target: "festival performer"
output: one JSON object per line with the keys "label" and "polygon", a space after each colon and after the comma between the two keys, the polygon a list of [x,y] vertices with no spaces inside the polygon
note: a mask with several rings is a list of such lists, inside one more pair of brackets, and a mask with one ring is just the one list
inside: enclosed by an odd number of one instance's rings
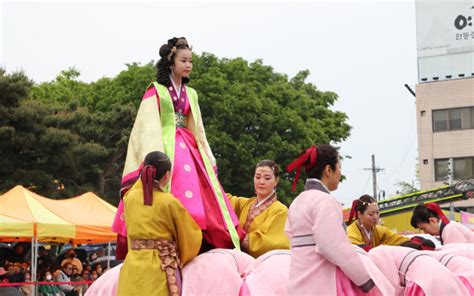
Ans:
{"label": "festival performer", "polygon": [[441,244],[464,243],[474,243],[474,232],[464,225],[455,221],[450,221],[445,215],[437,203],[428,203],[426,204],[418,204],[413,211],[411,221],[411,225],[415,228],[421,229],[426,233],[436,236],[439,236]]}
{"label": "festival performer", "polygon": [[187,211],[175,197],[169,193],[164,192],[163,188],[168,184],[171,177],[171,162],[163,152],[155,151],[149,153],[145,158],[143,167],[141,171],[140,178],[124,196],[124,210],[127,227],[129,251],[120,272],[117,295],[180,295],[180,269],[197,255],[200,249],[202,239],[201,230]]}
{"label": "festival performer", "polygon": [[363,294],[369,292],[381,294],[347,237],[343,223],[342,208],[339,202],[329,192],[336,190],[340,181],[341,174],[338,151],[330,145],[313,146],[305,151],[287,167],[287,171],[298,170],[293,184],[294,191],[299,176],[301,167],[305,167],[308,178],[305,185],[305,190],[294,200],[289,209],[285,230],[291,241],[291,263],[289,275],[288,295],[312,295],[316,293],[322,295],[353,295],[357,293]]}
{"label": "festival performer", "polygon": [[382,245],[369,250],[369,257],[392,284],[396,291],[394,295],[399,296],[406,295],[410,296],[414,295],[419,296],[456,295],[469,295],[468,291],[461,280],[452,272],[444,266],[437,260],[422,252],[401,246],[392,246]]}
{"label": "festival performer", "polygon": [[[393,232],[385,226],[379,225],[379,209],[376,200],[372,197],[368,195],[364,195],[353,201],[348,222],[347,234],[351,242],[362,247],[367,250],[380,245],[399,245],[409,240],[409,238],[400,235]],[[354,222],[351,221],[355,218]]]}
{"label": "festival performer", "polygon": [[235,212],[239,218],[240,224],[246,233],[244,238],[241,243],[241,249],[256,258],[269,251],[277,249],[289,249],[289,241],[287,236],[284,231],[285,222],[287,218],[288,208],[277,199],[276,190],[279,180],[279,168],[277,163],[272,160],[264,160],[259,162],[256,166],[254,177],[254,188],[256,193],[256,197],[248,198],[234,196],[227,194],[230,201]]}
{"label": "festival performer", "polygon": [[439,248],[436,250],[449,252],[451,254],[468,258],[472,260],[474,260],[474,244],[468,243],[455,243],[451,244],[447,244],[443,245]]}
{"label": "festival performer", "polygon": [[[237,218],[219,183],[216,172],[216,163],[207,140],[203,124],[196,91],[185,84],[189,82],[189,76],[192,70],[192,55],[191,48],[184,37],[171,39],[159,49],[161,59],[157,62],[157,82],[153,82],[147,89],[144,95],[131,133],[121,185],[122,189],[122,196],[136,180],[141,169],[141,161],[148,152],[155,150],[165,152],[170,158],[172,162],[172,173],[170,183],[164,190],[173,194],[188,211],[202,230],[203,234],[203,251],[214,248],[239,248],[241,239],[245,235],[240,226]],[[117,239],[118,243],[117,258],[124,257],[124,249],[126,233],[125,222],[123,218],[123,202],[120,202],[113,228],[119,235]]]}
{"label": "festival performer", "polygon": [[[276,291],[286,291],[289,268],[290,256],[274,256],[265,254],[289,253],[289,240],[284,231],[284,226],[287,216],[287,207],[277,200],[275,189],[279,180],[279,167],[273,160],[263,160],[256,165],[254,177],[254,186],[257,197],[247,198],[227,195],[237,215],[244,230],[247,234],[241,243],[241,249],[257,259],[256,264],[254,258],[251,263],[246,254],[235,250],[216,249],[199,255],[183,270],[183,291],[188,295],[234,295],[242,289],[241,285],[245,286],[243,295],[249,295],[251,290],[253,295],[260,295],[268,286],[270,282],[259,281],[263,278],[272,278],[272,288]],[[264,260],[259,260],[261,256],[266,256]],[[236,268],[236,264],[245,268]],[[257,264],[261,261],[265,264]],[[216,281],[221,283],[216,285]]]}

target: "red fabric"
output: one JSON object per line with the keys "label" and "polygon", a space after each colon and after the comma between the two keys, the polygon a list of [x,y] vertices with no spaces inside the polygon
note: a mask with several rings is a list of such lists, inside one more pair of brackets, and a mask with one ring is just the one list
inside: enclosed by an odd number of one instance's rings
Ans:
{"label": "red fabric", "polygon": [[370,244],[359,244],[358,246],[367,252],[369,252],[372,248]]}
{"label": "red fabric", "polygon": [[428,209],[436,213],[439,217],[443,223],[448,224],[449,224],[450,221],[445,215],[441,209],[438,204],[434,203],[427,203],[426,206]]}
{"label": "red fabric", "polygon": [[312,145],[311,147],[307,149],[296,159],[287,166],[287,172],[290,172],[296,169],[297,170],[295,178],[292,187],[292,191],[294,192],[296,188],[297,182],[299,178],[302,165],[306,169],[306,173],[307,172],[316,165],[317,157],[317,150],[315,145]]}
{"label": "red fabric", "polygon": [[117,238],[116,253],[115,255],[116,259],[120,260],[124,260],[128,252],[128,248],[127,237],[119,234],[117,234]]}
{"label": "red fabric", "polygon": [[352,204],[348,221],[348,225],[350,225],[354,219],[358,219],[358,215],[356,209],[356,205],[357,207],[358,200],[354,200],[352,203]]}
{"label": "red fabric", "polygon": [[156,174],[156,168],[150,165],[147,165],[143,167],[140,177],[143,185],[144,199],[144,205],[146,205],[151,206],[153,202],[153,182],[155,178]]}
{"label": "red fabric", "polygon": [[423,240],[424,240],[424,238],[416,236],[414,237],[413,237],[409,240],[413,243],[416,244],[421,245]]}

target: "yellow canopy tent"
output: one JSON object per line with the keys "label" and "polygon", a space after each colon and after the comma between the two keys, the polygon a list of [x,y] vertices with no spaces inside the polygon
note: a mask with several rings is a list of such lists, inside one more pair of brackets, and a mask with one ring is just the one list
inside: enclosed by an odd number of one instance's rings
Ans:
{"label": "yellow canopy tent", "polygon": [[114,207],[90,192],[77,197],[61,200],[50,199],[34,193],[21,186],[17,186],[0,196],[0,241],[32,241],[32,280],[36,282],[37,255],[38,241],[59,242],[84,243],[110,242],[116,240],[116,235],[111,229],[116,211]]}
{"label": "yellow canopy tent", "polygon": [[110,229],[117,209],[90,192],[77,197],[60,200],[49,199],[36,194],[21,186],[16,186],[12,189],[0,196],[0,241],[29,241],[34,238],[39,241],[52,241],[61,242],[84,243],[108,242],[116,240],[116,234]]}

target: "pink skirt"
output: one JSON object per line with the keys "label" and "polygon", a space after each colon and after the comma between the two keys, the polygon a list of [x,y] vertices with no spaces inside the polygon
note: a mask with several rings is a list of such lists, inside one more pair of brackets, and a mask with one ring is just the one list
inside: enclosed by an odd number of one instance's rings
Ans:
{"label": "pink skirt", "polygon": [[253,268],[249,271],[245,277],[241,287],[240,296],[261,295],[279,295],[283,296],[287,295],[287,290],[291,258],[291,254],[290,250],[272,250],[258,257]]}
{"label": "pink skirt", "polygon": [[[203,237],[209,244],[216,248],[234,248],[233,244],[222,213],[218,203],[217,196],[212,186],[201,155],[198,148],[193,134],[185,128],[177,128],[175,139],[175,151],[172,176],[172,182],[171,193],[177,198],[188,211],[203,231]],[[225,193],[219,183],[219,188],[224,198],[226,205],[228,211],[236,228],[240,238],[244,237],[244,232],[241,228],[238,220],[229,201],[226,197]]]}
{"label": "pink skirt", "polygon": [[96,280],[92,284],[86,291],[85,296],[113,296],[117,295],[118,282],[121,268],[122,268],[123,264],[120,264],[107,271],[103,274]]}
{"label": "pink skirt", "polygon": [[255,261],[254,258],[247,254],[236,250],[224,249],[215,249],[208,252],[201,254],[195,258],[183,268],[182,273],[183,282],[182,283],[182,295],[221,295],[238,296],[244,277],[248,270],[252,268]]}

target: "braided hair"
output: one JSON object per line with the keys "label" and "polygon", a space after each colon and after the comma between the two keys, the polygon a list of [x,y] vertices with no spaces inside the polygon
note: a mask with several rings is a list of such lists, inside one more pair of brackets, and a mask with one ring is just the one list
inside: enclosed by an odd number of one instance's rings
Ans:
{"label": "braided hair", "polygon": [[[167,43],[161,46],[159,51],[160,59],[156,64],[157,74],[157,82],[165,86],[167,86],[171,83],[170,78],[171,71],[171,67],[174,63],[178,50],[182,49],[186,49],[191,50],[192,48],[188,45],[187,40],[183,37],[178,38],[174,37],[175,38],[169,39]],[[182,83],[185,84],[190,81],[188,77],[182,77]]]}

